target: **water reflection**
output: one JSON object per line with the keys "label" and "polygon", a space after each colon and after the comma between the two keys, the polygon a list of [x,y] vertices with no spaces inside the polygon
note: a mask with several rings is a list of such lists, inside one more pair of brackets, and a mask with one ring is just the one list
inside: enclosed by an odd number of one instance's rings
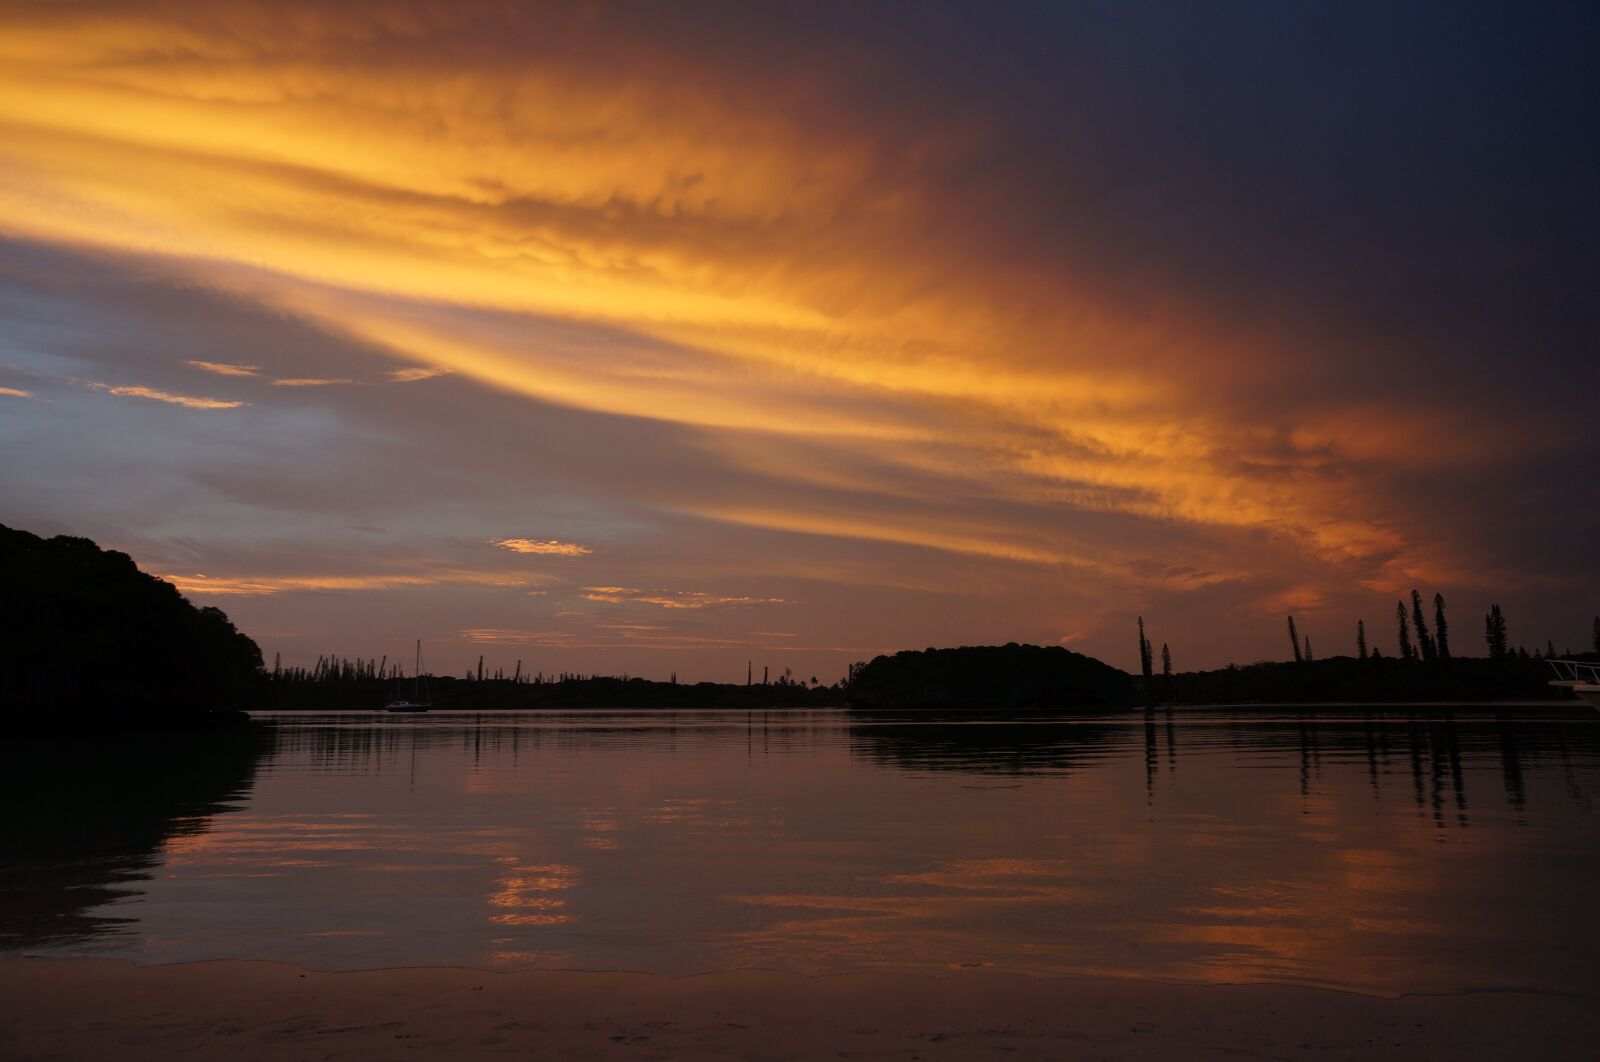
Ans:
{"label": "water reflection", "polygon": [[1091,764],[1112,750],[1104,746],[1122,727],[1104,722],[1063,719],[1045,714],[1010,714],[998,719],[994,712],[924,711],[882,711],[859,714],[849,725],[852,753],[877,765],[917,770],[957,770],[988,774],[1024,776],[1065,772],[1075,766]]}
{"label": "water reflection", "polygon": [[356,713],[280,717],[276,746],[264,761],[211,757],[207,775],[174,780],[149,813],[118,820],[107,793],[139,790],[152,762],[92,763],[70,747],[11,766],[18,794],[58,781],[30,855],[7,869],[6,926],[20,925],[16,911],[61,907],[48,932],[11,932],[6,946],[55,953],[101,948],[146,961],[247,956],[340,967],[435,963],[692,971],[748,965],[818,972],[877,967],[925,970],[983,964],[1043,974],[1092,973],[1202,980],[1273,980],[1400,992],[1499,986],[1596,990],[1589,887],[1600,867],[1600,721],[1591,715],[1330,710],[1157,711],[1091,719],[1034,715],[799,712],[491,713],[399,719]]}
{"label": "water reflection", "polygon": [[85,941],[111,946],[137,929],[137,910],[126,901],[137,898],[159,866],[163,849],[182,839],[205,833],[214,816],[234,810],[251,786],[258,763],[270,748],[270,733],[222,733],[196,737],[127,738],[84,740],[30,738],[8,742],[0,756],[0,807],[5,808],[4,857],[0,862],[0,949],[22,949]]}

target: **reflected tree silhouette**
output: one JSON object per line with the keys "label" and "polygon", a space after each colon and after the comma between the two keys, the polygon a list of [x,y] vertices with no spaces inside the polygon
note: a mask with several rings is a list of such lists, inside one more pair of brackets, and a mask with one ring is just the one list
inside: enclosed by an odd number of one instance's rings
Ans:
{"label": "reflected tree silhouette", "polygon": [[954,771],[1013,776],[1061,772],[1089,765],[1110,751],[1106,744],[1125,732],[1119,725],[1089,721],[1064,721],[1046,716],[1034,717],[1010,713],[998,719],[991,712],[919,711],[901,713],[878,711],[867,717],[853,716],[849,730],[851,753],[880,765],[920,771]]}
{"label": "reflected tree silhouette", "polygon": [[215,816],[230,812],[250,789],[260,762],[272,751],[272,731],[264,727],[206,733],[133,737],[112,741],[50,737],[8,741],[0,757],[0,806],[7,808],[5,855],[0,860],[0,951],[86,942],[125,929],[133,921],[115,910],[95,910],[138,893],[165,844],[175,837],[204,833]]}

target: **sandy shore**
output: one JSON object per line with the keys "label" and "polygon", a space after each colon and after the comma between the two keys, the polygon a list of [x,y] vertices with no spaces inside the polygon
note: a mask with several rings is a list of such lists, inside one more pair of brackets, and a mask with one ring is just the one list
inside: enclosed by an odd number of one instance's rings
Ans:
{"label": "sandy shore", "polygon": [[1198,986],[1095,979],[1048,980],[970,970],[939,978],[870,973],[820,977],[740,971],[680,978],[640,974],[424,969],[323,973],[273,963],[227,962],[138,967],[121,961],[82,959],[0,960],[0,1059],[400,1059],[526,1056],[583,1059],[970,1059],[1192,1059],[1311,1058],[1592,1059],[1589,998],[1497,992],[1393,999],[1279,986]]}

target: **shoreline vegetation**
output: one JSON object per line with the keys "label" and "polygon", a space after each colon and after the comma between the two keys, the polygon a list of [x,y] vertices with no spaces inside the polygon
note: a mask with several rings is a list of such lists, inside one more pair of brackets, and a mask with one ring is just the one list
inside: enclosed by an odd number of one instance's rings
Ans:
{"label": "shoreline vegetation", "polygon": [[[1365,623],[1357,625],[1358,656],[1313,657],[1311,644],[1287,621],[1295,659],[1175,673],[1167,645],[1161,646],[1161,673],[1141,616],[1138,629],[1142,675],[1134,675],[1064,647],[1015,644],[904,651],[853,664],[844,680],[827,686],[784,674],[756,682],[753,663],[745,683],[684,683],[620,676],[529,673],[519,661],[511,675],[484,672],[483,660],[463,677],[426,675],[434,707],[445,711],[555,708],[708,709],[856,708],[1105,710],[1149,706],[1562,702],[1566,692],[1551,687],[1544,654],[1510,650],[1504,616],[1496,605],[1485,620],[1488,657],[1451,656],[1443,597],[1434,595],[1434,632],[1427,629],[1421,595],[1413,590],[1411,608],[1397,601],[1398,651],[1391,657],[1367,648]],[[101,549],[88,539],[61,536],[48,539],[0,526],[0,578],[13,618],[0,667],[0,699],[24,729],[188,730],[249,725],[244,709],[378,709],[409,676],[387,661],[324,656],[311,668],[264,667],[260,650],[219,608],[193,606],[171,584],[140,571],[128,555]],[[1600,660],[1600,651],[1574,657]]]}
{"label": "shoreline vegetation", "polygon": [[193,606],[173,585],[139,570],[128,554],[101,549],[89,539],[60,536],[47,539],[0,525],[0,592],[8,619],[0,638],[0,699],[11,725],[25,731],[96,730],[184,731],[248,725],[242,712],[259,689],[263,662],[256,642],[237,630],[219,608]]}
{"label": "shoreline vegetation", "polygon": [[[797,683],[681,683],[630,677],[564,675],[523,679],[428,676],[435,710],[594,709],[783,709],[787,708],[1084,710],[1089,711],[1159,707],[1318,705],[1485,705],[1534,702],[1583,707],[1564,691],[1547,685],[1553,674],[1540,658],[1455,658],[1446,665],[1341,657],[1299,662],[1269,662],[1141,679],[1069,649],[1013,644],[998,646],[911,650],[876,658],[854,669],[850,682],[814,687]],[[378,679],[365,661],[324,658],[319,667],[263,676],[262,695],[248,707],[265,710],[327,710],[377,708],[394,692],[394,679]],[[1591,652],[1573,658],[1600,660]]]}

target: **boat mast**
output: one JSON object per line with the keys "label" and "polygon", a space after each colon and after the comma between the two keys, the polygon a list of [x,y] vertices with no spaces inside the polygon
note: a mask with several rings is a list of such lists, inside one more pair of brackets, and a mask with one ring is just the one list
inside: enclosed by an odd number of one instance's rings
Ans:
{"label": "boat mast", "polygon": [[420,702],[420,638],[416,642],[414,674],[414,685],[413,702]]}

